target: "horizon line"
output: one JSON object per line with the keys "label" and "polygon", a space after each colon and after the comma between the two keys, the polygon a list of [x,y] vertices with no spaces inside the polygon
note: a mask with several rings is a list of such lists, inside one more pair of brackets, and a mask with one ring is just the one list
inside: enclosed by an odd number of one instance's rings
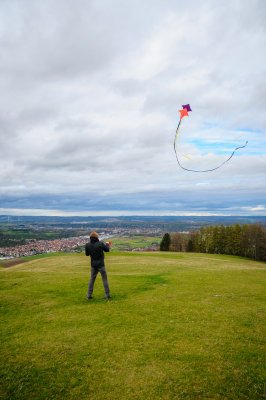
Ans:
{"label": "horizon line", "polygon": [[175,214],[132,214],[110,215],[106,214],[100,215],[77,215],[79,214],[62,215],[56,214],[52,215],[46,214],[48,215],[37,214],[39,215],[29,214],[25,215],[11,214],[0,214],[0,218],[3,217],[11,218],[38,217],[44,217],[51,218],[55,217],[60,218],[113,218],[136,217],[146,217],[150,218],[155,217],[238,217],[243,218],[247,217],[252,218],[266,217],[266,214],[258,215],[254,215],[246,214],[248,215],[240,214],[230,214],[210,213],[204,213],[200,214],[193,213]]}

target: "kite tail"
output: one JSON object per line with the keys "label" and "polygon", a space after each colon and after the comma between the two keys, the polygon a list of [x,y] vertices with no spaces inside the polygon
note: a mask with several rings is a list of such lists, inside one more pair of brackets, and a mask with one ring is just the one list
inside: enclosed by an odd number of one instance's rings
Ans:
{"label": "kite tail", "polygon": [[177,126],[175,138],[174,145],[174,149],[176,147],[177,139],[177,138],[181,124],[182,120],[180,118],[179,122],[178,126]]}
{"label": "kite tail", "polygon": [[181,118],[177,127],[176,132],[174,143],[174,148],[177,161],[180,167],[184,170],[194,172],[210,172],[218,169],[221,167],[231,159],[234,155],[236,151],[247,146],[248,142],[247,140],[245,144],[246,145],[240,146],[235,148],[229,157],[219,165],[216,167],[211,169],[203,170],[199,170],[189,169],[182,166],[179,160],[176,147],[177,141],[177,137],[180,129],[181,123]]}

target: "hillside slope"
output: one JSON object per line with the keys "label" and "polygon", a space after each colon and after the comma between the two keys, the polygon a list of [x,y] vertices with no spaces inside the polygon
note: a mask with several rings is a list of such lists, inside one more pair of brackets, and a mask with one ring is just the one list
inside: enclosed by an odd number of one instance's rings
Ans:
{"label": "hillside slope", "polygon": [[118,253],[112,252],[105,257],[112,300],[105,300],[100,275],[96,281],[93,300],[87,301],[86,295],[89,278],[89,259],[80,253],[37,259],[0,271],[2,294],[2,349],[1,353],[2,377],[2,396],[6,399],[87,399],[91,400],[138,399],[261,399],[265,395],[263,383],[263,340],[265,292],[265,264],[235,257],[181,253]]}

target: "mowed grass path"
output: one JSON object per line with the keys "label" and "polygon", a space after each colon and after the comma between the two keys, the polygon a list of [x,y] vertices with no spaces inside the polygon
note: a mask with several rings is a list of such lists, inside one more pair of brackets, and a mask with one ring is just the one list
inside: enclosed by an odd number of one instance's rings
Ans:
{"label": "mowed grass path", "polygon": [[119,253],[111,252],[105,257],[112,299],[105,300],[100,274],[97,278],[93,300],[87,301],[86,295],[89,278],[89,259],[83,255],[65,255],[38,259],[0,271],[1,285],[2,334],[1,347],[1,396],[5,399],[76,399],[80,400],[157,399],[265,399],[264,340],[265,264],[236,257],[212,255],[176,253]]}

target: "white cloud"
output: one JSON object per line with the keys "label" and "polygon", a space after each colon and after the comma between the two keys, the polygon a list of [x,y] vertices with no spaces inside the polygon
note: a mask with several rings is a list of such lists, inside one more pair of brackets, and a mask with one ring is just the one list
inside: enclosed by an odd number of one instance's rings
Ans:
{"label": "white cloud", "polygon": [[[118,0],[95,2],[79,0],[35,2],[21,0],[0,3],[2,17],[0,35],[1,66],[0,133],[1,158],[0,163],[0,206],[5,209],[46,210],[50,212],[86,212],[86,198],[93,199],[89,212],[117,212],[112,209],[119,206],[121,212],[149,213],[149,205],[153,212],[175,212],[175,202],[180,203],[177,212],[212,212],[236,206],[235,213],[242,212],[247,203],[246,213],[265,212],[257,207],[265,200],[265,134],[266,120],[264,111],[265,105],[265,6],[264,1],[234,0],[229,3],[208,1],[177,2],[172,0],[154,2],[150,0],[127,3]],[[241,141],[249,140],[247,148],[240,150],[232,160],[221,169],[209,174],[196,174],[185,172],[178,167],[173,149],[173,143],[178,116],[178,108],[184,103],[191,103],[193,112],[183,124],[180,139],[180,150],[201,164],[205,152],[216,160],[219,143],[241,135]],[[205,210],[199,210],[199,198]],[[183,160],[186,165],[190,165],[190,160]]]}
{"label": "white cloud", "polygon": [[266,207],[262,205],[259,205],[255,207],[242,207],[242,209],[244,209],[246,211],[253,212],[251,213],[256,212],[265,212],[266,208]]}

